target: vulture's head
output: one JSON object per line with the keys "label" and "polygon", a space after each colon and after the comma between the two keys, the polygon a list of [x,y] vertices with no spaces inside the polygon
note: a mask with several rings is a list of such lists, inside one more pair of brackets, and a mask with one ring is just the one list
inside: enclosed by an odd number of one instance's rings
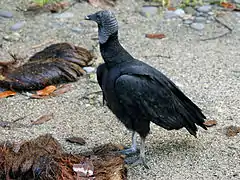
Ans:
{"label": "vulture's head", "polygon": [[85,17],[85,20],[90,20],[95,21],[98,25],[98,30],[99,42],[102,44],[106,42],[110,36],[118,31],[118,24],[115,16],[114,13],[108,10],[103,10],[105,11],[99,11],[93,14],[89,15]]}

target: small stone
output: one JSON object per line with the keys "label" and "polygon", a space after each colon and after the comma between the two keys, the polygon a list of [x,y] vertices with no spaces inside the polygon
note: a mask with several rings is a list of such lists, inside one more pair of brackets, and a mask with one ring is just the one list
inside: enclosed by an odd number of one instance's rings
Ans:
{"label": "small stone", "polygon": [[205,13],[208,13],[212,8],[212,6],[210,5],[206,5],[202,6],[198,8],[197,7],[197,11]]}
{"label": "small stone", "polygon": [[70,12],[63,12],[65,13],[55,14],[54,13],[54,18],[63,19],[67,18],[71,18],[74,17],[74,14]]}
{"label": "small stone", "polygon": [[158,7],[154,6],[143,6],[140,12],[141,15],[145,17],[148,17],[156,15],[158,12]]}
{"label": "small stone", "polygon": [[25,23],[25,21],[22,21],[18,22],[12,26],[11,25],[10,30],[15,31],[16,31],[23,27]]}
{"label": "small stone", "polygon": [[204,17],[199,16],[201,17],[195,17],[194,21],[198,23],[202,23],[206,21],[206,18]]}
{"label": "small stone", "polygon": [[192,23],[191,25],[191,29],[192,28],[196,30],[200,30],[199,31],[204,29],[205,25],[204,27],[204,24],[200,23]]}
{"label": "small stone", "polygon": [[193,20],[194,18],[195,17],[189,14],[184,14],[186,15],[182,16],[182,19],[185,20]]}
{"label": "small stone", "polygon": [[0,16],[6,18],[12,18],[13,16],[13,14],[12,13],[8,11],[0,10]]}
{"label": "small stone", "polygon": [[213,16],[208,16],[207,19],[211,21],[214,21],[215,19],[215,17]]}
{"label": "small stone", "polygon": [[209,24],[213,21],[208,20],[206,20],[206,24]]}
{"label": "small stone", "polygon": [[195,9],[190,6],[188,6],[184,8],[185,13],[188,14],[195,15],[196,13]]}
{"label": "small stone", "polygon": [[87,73],[91,73],[95,71],[95,68],[90,66],[88,67],[83,67],[83,70],[87,72]]}
{"label": "small stone", "polygon": [[215,13],[211,11],[207,13],[209,14],[207,15],[213,16],[214,14]]}
{"label": "small stone", "polygon": [[203,12],[196,12],[196,14],[194,15],[198,16],[202,16],[203,14]]}
{"label": "small stone", "polygon": [[20,38],[21,37],[19,33],[15,32],[12,33],[12,34],[4,36],[3,39],[7,41],[18,41]]}
{"label": "small stone", "polygon": [[185,13],[183,9],[177,9],[173,12],[179,17],[185,16],[184,15]]}
{"label": "small stone", "polygon": [[184,19],[183,24],[189,25],[193,23],[193,21],[191,20],[185,20]]}
{"label": "small stone", "polygon": [[71,28],[72,31],[76,33],[79,33],[83,31],[82,29],[77,27],[75,27]]}
{"label": "small stone", "polygon": [[204,13],[200,16],[204,17],[208,17],[209,16],[208,13]]}
{"label": "small stone", "polygon": [[173,12],[175,11],[165,11],[164,16],[165,19],[169,19],[176,18],[179,16]]}
{"label": "small stone", "polygon": [[240,0],[233,0],[233,3],[240,4]]}

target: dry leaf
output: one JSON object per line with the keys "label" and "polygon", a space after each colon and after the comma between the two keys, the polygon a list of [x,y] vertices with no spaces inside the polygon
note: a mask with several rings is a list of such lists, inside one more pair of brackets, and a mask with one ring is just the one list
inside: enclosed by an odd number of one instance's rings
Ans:
{"label": "dry leaf", "polygon": [[65,140],[71,143],[76,143],[82,145],[86,144],[86,142],[83,138],[79,137],[72,137],[68,138]]}
{"label": "dry leaf", "polygon": [[159,34],[158,33],[154,34],[146,34],[145,37],[152,39],[161,39],[167,37],[163,34]]}
{"label": "dry leaf", "polygon": [[16,92],[12,91],[3,91],[5,92],[0,92],[0,98],[6,98],[7,97],[16,95]]}
{"label": "dry leaf", "polygon": [[171,7],[166,8],[170,11],[175,11],[177,9],[173,7]]}
{"label": "dry leaf", "polygon": [[71,84],[65,84],[61,86],[52,93],[50,94],[53,96],[57,96],[65,93],[71,90],[72,88]]}
{"label": "dry leaf", "polygon": [[216,125],[217,123],[217,121],[215,120],[207,120],[209,121],[205,121],[203,124],[207,127],[211,127]]}
{"label": "dry leaf", "polygon": [[42,96],[48,96],[49,95],[57,89],[56,86],[52,85],[51,85],[49,86],[48,86],[41,90],[37,91],[37,95]]}
{"label": "dry leaf", "polygon": [[228,2],[221,2],[220,5],[225,8],[231,9],[235,9],[237,7],[233,4]]}
{"label": "dry leaf", "polygon": [[240,133],[240,127],[236,126],[229,126],[225,128],[226,130],[226,134],[228,137],[235,136],[239,133]]}
{"label": "dry leaf", "polygon": [[53,117],[53,113],[45,115],[44,115],[39,118],[35,121],[32,121],[31,124],[33,125],[37,125],[42,124],[52,119]]}

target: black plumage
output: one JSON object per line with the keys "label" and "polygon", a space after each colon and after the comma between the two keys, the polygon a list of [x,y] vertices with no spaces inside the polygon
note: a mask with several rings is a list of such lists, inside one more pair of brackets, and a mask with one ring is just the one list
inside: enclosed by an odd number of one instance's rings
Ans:
{"label": "black plumage", "polygon": [[118,30],[117,21],[113,13],[109,11],[100,11],[96,13],[88,16],[85,19],[95,20],[98,24],[99,31],[100,51],[105,63],[99,66],[97,70],[97,76],[98,82],[103,92],[103,96],[109,108],[127,128],[133,131],[133,144],[131,150],[135,152],[136,148],[135,136],[134,132],[136,132],[140,135],[142,144],[140,150],[140,158],[144,163],[144,141],[150,130],[150,121],[168,130],[175,129],[179,129],[185,127],[192,135],[196,136],[197,128],[196,124],[205,129],[204,121],[205,117],[199,107],[193,103],[172,81],[159,71],[143,62],[132,57],[121,45],[118,40]]}

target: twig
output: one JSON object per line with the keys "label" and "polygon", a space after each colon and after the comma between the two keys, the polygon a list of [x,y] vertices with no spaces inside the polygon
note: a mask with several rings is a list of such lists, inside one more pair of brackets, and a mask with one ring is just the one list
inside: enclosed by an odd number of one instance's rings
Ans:
{"label": "twig", "polygon": [[[12,123],[18,122],[17,121],[23,120],[25,118],[30,115],[26,115],[26,116],[20,117],[12,121]],[[31,114],[30,114],[31,115]]]}
{"label": "twig", "polygon": [[155,57],[159,58],[160,57],[170,59],[172,57],[170,55],[166,56],[165,55],[161,55],[155,54],[157,55],[146,55],[142,57],[146,58],[151,57]]}
{"label": "twig", "polygon": [[101,91],[97,91],[89,93],[88,93],[81,97],[81,99],[87,99],[88,96],[94,94],[99,94],[103,92]]}
{"label": "twig", "polygon": [[49,43],[51,43],[55,41],[54,39],[50,39],[50,40],[44,42],[40,44],[32,46],[32,49],[35,49],[45,45]]}
{"label": "twig", "polygon": [[228,26],[219,20],[218,18],[214,17],[215,21],[227,29],[229,30],[225,33],[221,35],[215,37],[211,37],[206,39],[201,39],[201,41],[213,40],[219,38],[226,36],[227,34],[231,34],[233,30],[233,29]]}

